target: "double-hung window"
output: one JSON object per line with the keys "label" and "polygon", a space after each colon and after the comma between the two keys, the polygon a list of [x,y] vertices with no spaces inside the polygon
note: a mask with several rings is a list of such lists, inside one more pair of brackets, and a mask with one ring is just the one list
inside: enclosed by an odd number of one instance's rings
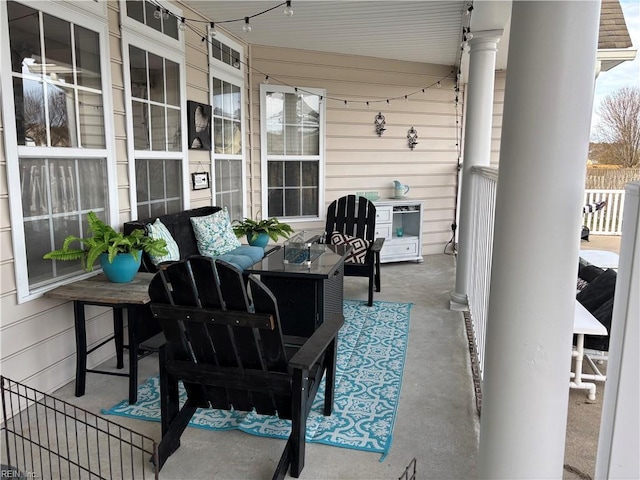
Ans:
{"label": "double-hung window", "polygon": [[297,88],[264,84],[261,87],[261,144],[263,176],[263,206],[266,205],[266,216],[293,219],[320,218],[323,199],[324,145],[324,90],[305,88]]}
{"label": "double-hung window", "polygon": [[228,208],[231,220],[242,219],[245,215],[244,183],[245,179],[244,144],[244,84],[243,80],[244,66],[241,56],[242,47],[219,34],[210,40],[211,89],[213,145],[212,150],[215,196],[214,204]]}
{"label": "double-hung window", "polygon": [[109,188],[115,173],[111,167],[113,129],[107,113],[111,112],[107,21],[76,8],[52,2],[25,2],[9,1],[0,6],[6,24],[0,25],[2,36],[0,44],[3,76],[2,87],[6,94],[3,99],[4,137],[12,215],[12,229],[18,300],[24,301],[66,278],[83,273],[80,262],[57,262],[41,258],[49,251],[60,247],[66,235],[87,236],[87,213],[92,210],[105,221],[110,222],[113,199]]}
{"label": "double-hung window", "polygon": [[184,45],[177,27],[181,12],[165,13],[167,7],[163,7],[158,19],[155,13],[161,3],[145,1],[120,2],[125,8],[123,15],[123,63],[127,109],[129,168],[132,186],[130,198],[138,219],[157,216],[182,210],[187,204],[185,182],[187,165],[185,157],[186,141],[184,137],[186,117],[183,113],[185,102],[185,72]]}

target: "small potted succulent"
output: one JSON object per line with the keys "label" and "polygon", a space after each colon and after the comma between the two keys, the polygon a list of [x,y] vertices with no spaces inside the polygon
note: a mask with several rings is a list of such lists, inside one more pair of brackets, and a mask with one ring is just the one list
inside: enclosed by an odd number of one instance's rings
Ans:
{"label": "small potted succulent", "polygon": [[277,218],[273,218],[265,219],[258,221],[249,218],[245,218],[241,221],[235,220],[232,224],[233,231],[238,238],[246,236],[247,241],[250,245],[255,246],[265,247],[270,239],[276,242],[279,237],[288,238],[293,231],[292,227],[286,223],[280,222]]}
{"label": "small potted succulent", "polygon": [[[124,283],[131,281],[140,267],[142,251],[155,256],[167,255],[166,242],[162,239],[154,239],[146,235],[145,230],[137,229],[127,235],[116,231],[97,217],[94,212],[88,212],[89,230],[93,235],[84,239],[70,234],[65,238],[62,248],[45,254],[43,258],[62,261],[81,260],[83,268],[87,271],[92,271],[95,263],[98,259],[106,277],[113,282]],[[75,247],[71,247],[76,241],[81,245]]]}

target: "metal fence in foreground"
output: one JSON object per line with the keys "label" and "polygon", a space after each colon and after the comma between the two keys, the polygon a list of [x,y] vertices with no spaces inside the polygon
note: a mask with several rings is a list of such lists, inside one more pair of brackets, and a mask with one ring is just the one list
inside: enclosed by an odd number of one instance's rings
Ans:
{"label": "metal fence in foreground", "polygon": [[157,445],[154,440],[68,403],[7,378],[0,376],[0,387],[2,398],[2,424],[0,430],[2,437],[2,478],[7,477],[25,479],[34,478],[45,479],[106,479],[111,480],[158,479],[157,460]]}

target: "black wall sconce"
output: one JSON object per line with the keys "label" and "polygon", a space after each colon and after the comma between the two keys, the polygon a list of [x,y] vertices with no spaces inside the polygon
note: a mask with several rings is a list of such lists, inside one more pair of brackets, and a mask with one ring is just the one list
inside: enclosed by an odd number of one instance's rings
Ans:
{"label": "black wall sconce", "polygon": [[408,140],[408,145],[411,150],[413,150],[418,143],[417,139],[418,137],[418,133],[415,129],[414,127],[411,127],[408,132],[407,136]]}
{"label": "black wall sconce", "polygon": [[376,130],[376,132],[379,137],[383,134],[386,129],[385,124],[385,118],[380,111],[375,118],[374,122]]}

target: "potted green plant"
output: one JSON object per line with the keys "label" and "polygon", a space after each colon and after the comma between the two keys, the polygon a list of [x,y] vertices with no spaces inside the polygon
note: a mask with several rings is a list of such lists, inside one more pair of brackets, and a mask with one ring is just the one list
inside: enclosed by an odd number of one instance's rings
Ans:
{"label": "potted green plant", "polygon": [[292,227],[286,223],[281,222],[274,217],[257,221],[249,218],[245,218],[241,221],[235,220],[232,224],[233,231],[238,238],[246,236],[247,241],[250,245],[264,247],[271,238],[275,242],[279,237],[288,238],[293,231]]}
{"label": "potted green plant", "polygon": [[[65,238],[62,248],[45,254],[43,258],[48,259],[65,261],[72,260],[81,260],[83,268],[87,271],[92,271],[96,260],[99,260],[105,274],[112,282],[124,283],[132,280],[140,266],[142,251],[155,256],[167,255],[166,243],[165,239],[154,239],[146,235],[145,230],[137,229],[127,235],[116,231],[110,226],[99,219],[92,210],[88,215],[89,231],[92,235],[86,238],[81,238],[71,234]],[[79,247],[71,247],[76,242],[80,243]]]}

